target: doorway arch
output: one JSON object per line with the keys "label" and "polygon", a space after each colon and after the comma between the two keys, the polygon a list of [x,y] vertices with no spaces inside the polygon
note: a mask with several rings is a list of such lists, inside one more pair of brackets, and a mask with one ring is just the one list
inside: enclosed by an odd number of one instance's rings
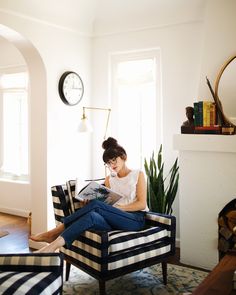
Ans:
{"label": "doorway arch", "polygon": [[22,55],[25,60],[29,74],[29,98],[29,129],[30,173],[30,193],[31,201],[32,223],[32,232],[35,233],[43,230],[47,230],[48,224],[48,211],[47,188],[47,97],[46,70],[43,61],[38,51],[29,40],[28,40],[18,32],[7,25],[0,24],[0,35],[15,46]]}

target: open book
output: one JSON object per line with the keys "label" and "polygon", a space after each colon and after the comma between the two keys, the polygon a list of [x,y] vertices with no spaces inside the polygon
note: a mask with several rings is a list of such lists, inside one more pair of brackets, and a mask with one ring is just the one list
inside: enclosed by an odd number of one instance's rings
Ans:
{"label": "open book", "polygon": [[88,185],[83,188],[75,197],[77,199],[82,201],[87,200],[97,199],[102,201],[110,205],[114,205],[117,201],[121,199],[123,196],[100,184],[94,181],[91,181]]}

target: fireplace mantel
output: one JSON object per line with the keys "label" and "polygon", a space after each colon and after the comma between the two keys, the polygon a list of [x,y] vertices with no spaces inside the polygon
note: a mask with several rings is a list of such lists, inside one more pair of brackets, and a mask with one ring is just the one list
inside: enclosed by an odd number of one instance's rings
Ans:
{"label": "fireplace mantel", "polygon": [[223,207],[236,196],[236,136],[218,135],[211,135],[177,134],[173,138],[174,149],[179,151],[179,163],[180,179],[179,183],[180,229],[180,256],[181,262],[202,268],[211,269],[218,263],[218,253],[217,249],[218,231],[217,217]]}
{"label": "fireplace mantel", "polygon": [[198,135],[190,134],[177,134],[175,135],[174,136],[174,145],[175,149],[182,151],[193,151],[220,152],[229,152],[235,153],[236,151],[236,135],[210,135],[196,134]]}

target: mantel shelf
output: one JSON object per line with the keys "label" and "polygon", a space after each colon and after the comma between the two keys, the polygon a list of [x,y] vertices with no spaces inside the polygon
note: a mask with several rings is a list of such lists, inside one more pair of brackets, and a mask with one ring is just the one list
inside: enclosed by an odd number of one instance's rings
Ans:
{"label": "mantel shelf", "polygon": [[173,145],[175,150],[184,151],[197,151],[202,152],[200,151],[211,152],[217,152],[236,153],[236,135],[218,135],[198,134],[175,134],[174,137],[173,141]]}

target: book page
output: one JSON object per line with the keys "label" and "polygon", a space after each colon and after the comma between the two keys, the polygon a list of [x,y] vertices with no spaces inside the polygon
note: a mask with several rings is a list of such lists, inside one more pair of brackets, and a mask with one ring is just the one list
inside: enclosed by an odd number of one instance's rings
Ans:
{"label": "book page", "polygon": [[123,197],[123,196],[100,184],[93,181],[92,180],[77,196],[76,194],[76,198],[82,201],[87,200],[97,199],[111,205],[115,204],[119,199]]}
{"label": "book page", "polygon": [[76,178],[75,192],[75,196],[76,196],[90,183],[85,181],[80,178]]}

